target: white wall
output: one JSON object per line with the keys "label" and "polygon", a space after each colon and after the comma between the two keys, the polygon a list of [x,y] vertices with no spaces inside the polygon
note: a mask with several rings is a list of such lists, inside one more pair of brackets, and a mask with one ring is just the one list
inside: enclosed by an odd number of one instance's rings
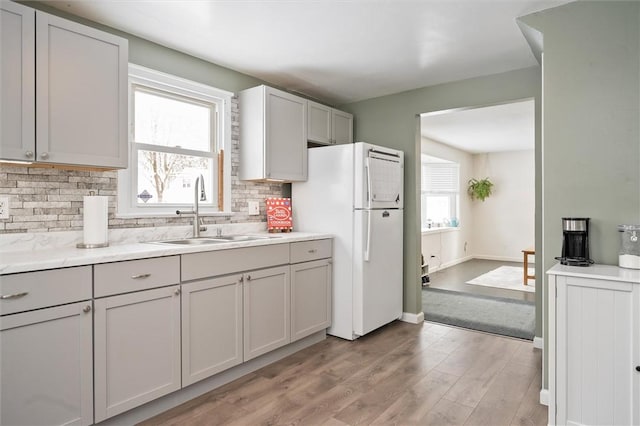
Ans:
{"label": "white wall", "polygon": [[480,154],[473,155],[473,176],[479,179],[489,177],[494,184],[491,196],[484,201],[473,200],[471,208],[473,218],[472,249],[474,257],[479,258],[522,262],[522,250],[534,246],[535,236],[535,173],[534,150]]}

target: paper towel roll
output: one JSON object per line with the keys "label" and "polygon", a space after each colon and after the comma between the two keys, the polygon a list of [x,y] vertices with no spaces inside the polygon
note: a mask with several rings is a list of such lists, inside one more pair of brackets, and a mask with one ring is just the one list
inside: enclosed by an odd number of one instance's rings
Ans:
{"label": "paper towel roll", "polygon": [[102,245],[108,243],[108,197],[104,196],[84,196],[83,202],[84,204],[83,223],[84,233],[84,245]]}

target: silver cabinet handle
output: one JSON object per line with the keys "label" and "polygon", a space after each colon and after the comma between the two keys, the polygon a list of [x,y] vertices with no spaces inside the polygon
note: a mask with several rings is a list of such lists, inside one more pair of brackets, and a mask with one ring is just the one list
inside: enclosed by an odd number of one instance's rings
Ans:
{"label": "silver cabinet handle", "polygon": [[86,305],[83,309],[84,314],[85,313],[89,313],[91,310],[92,309],[90,305]]}
{"label": "silver cabinet handle", "polygon": [[241,283],[243,283],[244,279],[244,276],[240,276],[239,281]]}
{"label": "silver cabinet handle", "polygon": [[177,297],[179,294],[180,296],[181,292],[180,288],[179,288],[175,290],[174,293]]}
{"label": "silver cabinet handle", "polygon": [[29,150],[25,152],[25,157],[28,158],[33,158],[34,154],[34,152],[30,150]]}
{"label": "silver cabinet handle", "polygon": [[152,275],[149,273],[145,273],[147,274],[143,274],[135,275],[131,276],[132,279],[142,279],[150,277]]}
{"label": "silver cabinet handle", "polygon": [[317,249],[312,249],[308,250],[308,253],[316,253],[317,251]]}
{"label": "silver cabinet handle", "polygon": [[29,294],[27,293],[29,292],[20,292],[22,293],[9,294],[0,296],[0,299],[4,300],[11,299],[15,299],[23,297]]}
{"label": "silver cabinet handle", "polygon": [[249,275],[247,275],[246,278],[247,281],[250,281],[251,280],[251,276]]}
{"label": "silver cabinet handle", "polygon": [[45,152],[44,152],[40,154],[40,157],[45,160],[49,158],[49,153]]}

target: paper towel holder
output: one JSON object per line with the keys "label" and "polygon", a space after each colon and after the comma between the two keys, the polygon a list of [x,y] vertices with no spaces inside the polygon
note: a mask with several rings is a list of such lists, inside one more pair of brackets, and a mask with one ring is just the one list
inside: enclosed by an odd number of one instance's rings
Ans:
{"label": "paper towel holder", "polygon": [[[103,243],[92,243],[88,244],[84,243],[77,243],[76,246],[77,248],[86,249],[100,248],[107,247],[109,246],[109,242],[107,241]],[[95,192],[90,190],[89,195],[94,197],[95,193]]]}

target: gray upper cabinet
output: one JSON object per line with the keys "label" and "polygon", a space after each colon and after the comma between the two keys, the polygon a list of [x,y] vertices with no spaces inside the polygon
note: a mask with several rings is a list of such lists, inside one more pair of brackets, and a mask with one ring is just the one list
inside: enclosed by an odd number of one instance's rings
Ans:
{"label": "gray upper cabinet", "polygon": [[240,165],[239,176],[241,180],[277,180],[289,182],[296,181],[305,181],[307,177],[307,131],[306,127],[307,101],[294,95],[262,85],[242,91],[239,95],[240,111]]}
{"label": "gray upper cabinet", "polygon": [[125,169],[128,165],[127,130],[127,92],[128,42],[122,38],[11,2],[2,2],[2,140],[0,144],[0,159]]}
{"label": "gray upper cabinet", "polygon": [[307,110],[307,141],[313,144],[325,145],[353,143],[353,115],[312,101],[308,101]]}

